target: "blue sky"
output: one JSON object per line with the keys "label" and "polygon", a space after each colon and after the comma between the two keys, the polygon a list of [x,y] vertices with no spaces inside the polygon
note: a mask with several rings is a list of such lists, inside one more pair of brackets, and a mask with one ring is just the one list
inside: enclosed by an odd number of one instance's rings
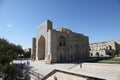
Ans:
{"label": "blue sky", "polygon": [[58,27],[64,26],[70,29],[74,32],[81,33],[87,36],[89,36],[89,42],[98,42],[110,40],[120,40],[120,0],[0,0],[0,37],[5,38],[9,41],[16,44],[20,44],[23,48],[27,48],[31,47],[32,37],[36,37],[37,35],[37,33],[38,25],[48,19],[52,21],[53,21],[53,28],[55,29]]}

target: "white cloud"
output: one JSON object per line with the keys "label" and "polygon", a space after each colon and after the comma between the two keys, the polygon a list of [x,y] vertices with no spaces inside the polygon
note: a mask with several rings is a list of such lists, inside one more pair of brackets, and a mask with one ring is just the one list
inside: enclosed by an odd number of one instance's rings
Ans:
{"label": "white cloud", "polygon": [[14,27],[10,24],[7,24],[8,29],[9,28],[10,28]]}

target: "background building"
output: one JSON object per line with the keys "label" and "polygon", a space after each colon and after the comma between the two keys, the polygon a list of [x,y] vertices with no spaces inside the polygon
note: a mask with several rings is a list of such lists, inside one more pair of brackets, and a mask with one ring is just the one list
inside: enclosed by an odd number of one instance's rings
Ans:
{"label": "background building", "polygon": [[[41,27],[39,27],[36,40],[34,39],[33,38],[32,54],[34,57],[35,59],[35,55],[37,60],[44,60],[47,62],[45,63],[58,62],[65,62],[79,60],[77,59],[83,60],[87,59],[89,56],[89,41],[87,36],[85,36],[82,34],[75,33],[68,29],[63,27],[56,29],[56,30],[52,28],[52,22],[49,20],[46,21],[39,26]],[[33,53],[37,52],[36,53],[36,54]]]}
{"label": "background building", "polygon": [[27,48],[23,50],[26,52],[31,52],[31,48]]}
{"label": "background building", "polygon": [[105,42],[92,43],[88,46],[90,46],[90,55],[93,56],[97,56],[97,51],[99,54],[99,56],[107,56],[110,50],[120,50],[120,47],[118,43],[120,42],[117,43],[116,41],[103,41]]}

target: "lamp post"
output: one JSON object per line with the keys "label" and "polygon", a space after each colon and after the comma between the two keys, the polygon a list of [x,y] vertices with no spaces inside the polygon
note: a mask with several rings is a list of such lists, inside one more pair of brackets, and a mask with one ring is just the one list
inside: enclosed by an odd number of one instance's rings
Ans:
{"label": "lamp post", "polygon": [[80,68],[82,68],[82,54],[81,52],[80,64]]}

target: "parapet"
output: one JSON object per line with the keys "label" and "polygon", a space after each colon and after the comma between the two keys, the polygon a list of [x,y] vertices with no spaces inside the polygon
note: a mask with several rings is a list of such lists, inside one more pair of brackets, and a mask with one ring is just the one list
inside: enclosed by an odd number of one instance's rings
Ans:
{"label": "parapet", "polygon": [[73,32],[69,29],[64,27],[59,27],[61,28],[57,28],[56,31],[65,32],[69,33],[67,32]]}

